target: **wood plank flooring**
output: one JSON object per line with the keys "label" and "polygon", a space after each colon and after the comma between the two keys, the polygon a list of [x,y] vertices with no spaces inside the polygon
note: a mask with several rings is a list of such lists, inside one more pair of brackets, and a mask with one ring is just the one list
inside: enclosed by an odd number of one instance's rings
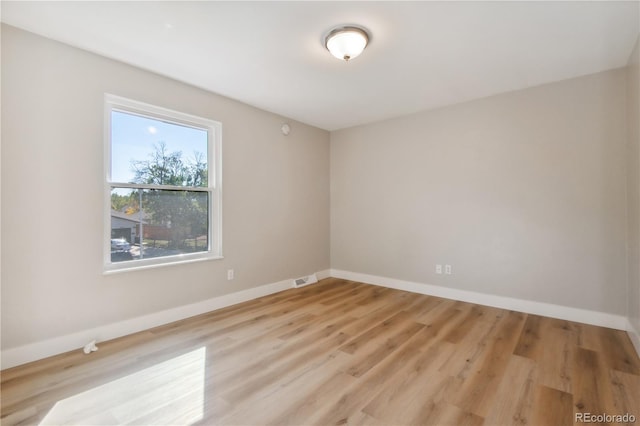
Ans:
{"label": "wood plank flooring", "polygon": [[360,424],[387,425],[574,425],[576,413],[634,415],[640,424],[640,362],[625,332],[378,287],[331,278],[307,287],[293,289],[111,341],[99,343],[99,351],[87,356],[78,350],[1,372],[1,424],[145,424],[302,425]]}

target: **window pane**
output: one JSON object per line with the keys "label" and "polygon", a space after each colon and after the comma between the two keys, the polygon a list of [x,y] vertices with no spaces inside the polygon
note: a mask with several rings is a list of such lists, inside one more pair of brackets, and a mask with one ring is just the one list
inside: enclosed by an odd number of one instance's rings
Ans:
{"label": "window pane", "polygon": [[111,261],[115,262],[172,256],[198,252],[205,252],[209,250],[208,225],[209,193],[196,191],[144,190],[114,187],[111,192]]}
{"label": "window pane", "polygon": [[133,260],[134,256],[139,257],[140,237],[140,224],[145,222],[141,219],[140,210],[140,195],[138,190],[125,188],[112,188],[111,193],[111,261],[116,262],[129,260]]}
{"label": "window pane", "polygon": [[144,222],[142,226],[142,248],[139,258],[149,258],[169,256],[198,252],[209,251],[208,227],[209,207],[209,192],[156,190],[140,190]]}
{"label": "window pane", "polygon": [[115,110],[111,110],[111,178],[113,182],[166,185],[207,187],[208,168],[207,160],[208,134],[207,129],[200,129]]}

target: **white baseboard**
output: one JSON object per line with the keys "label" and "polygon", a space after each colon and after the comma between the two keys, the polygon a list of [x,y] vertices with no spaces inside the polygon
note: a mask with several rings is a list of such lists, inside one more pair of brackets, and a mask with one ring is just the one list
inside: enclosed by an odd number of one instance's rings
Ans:
{"label": "white baseboard", "polygon": [[625,316],[570,307],[526,300],[475,292],[389,278],[341,270],[331,269],[330,273],[332,277],[355,281],[407,291],[494,307],[555,318],[622,330],[627,330],[628,321]]}
{"label": "white baseboard", "polygon": [[[99,342],[116,338],[215,310],[275,293],[291,288],[291,279],[281,281],[216,297],[199,302],[170,309],[106,325],[13,348],[2,350],[1,355],[1,369],[5,369],[76,349],[80,350],[88,342],[95,339]],[[329,277],[329,270],[325,270],[316,273],[318,279]]]}
{"label": "white baseboard", "polygon": [[326,269],[315,273],[318,280],[326,279],[327,278],[331,277],[331,271],[330,269]]}
{"label": "white baseboard", "polygon": [[627,328],[626,330],[633,344],[638,355],[640,356],[640,330],[637,330],[629,320],[627,322]]}
{"label": "white baseboard", "polygon": [[[98,342],[109,340],[229,306],[292,288],[290,279],[212,298],[207,300],[162,311],[37,342],[14,348],[2,350],[0,358],[1,368],[6,369],[76,349],[80,350],[88,342],[96,338]],[[640,353],[640,334],[625,317],[611,314],[563,306],[455,289],[370,275],[346,271],[332,269],[315,272],[318,280],[332,277],[356,281],[423,294],[551,317],[618,329],[627,331],[638,353]]]}

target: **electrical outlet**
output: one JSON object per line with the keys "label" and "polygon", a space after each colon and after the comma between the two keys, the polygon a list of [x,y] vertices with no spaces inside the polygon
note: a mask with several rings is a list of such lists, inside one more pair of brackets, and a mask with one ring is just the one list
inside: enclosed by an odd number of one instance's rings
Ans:
{"label": "electrical outlet", "polygon": [[448,264],[446,265],[445,266],[445,274],[450,275],[452,274],[452,266]]}
{"label": "electrical outlet", "polygon": [[234,278],[234,271],[233,269],[229,269],[228,271],[227,269],[227,279],[229,280],[233,280]]}
{"label": "electrical outlet", "polygon": [[442,274],[442,265],[440,264],[436,264],[436,274]]}

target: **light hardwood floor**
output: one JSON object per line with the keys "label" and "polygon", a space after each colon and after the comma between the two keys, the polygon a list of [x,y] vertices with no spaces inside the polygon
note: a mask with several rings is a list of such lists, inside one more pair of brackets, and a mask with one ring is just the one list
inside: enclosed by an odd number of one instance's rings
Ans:
{"label": "light hardwood floor", "polygon": [[621,415],[631,413],[640,425],[640,362],[625,332],[329,278],[317,284],[280,293],[100,344],[99,351],[85,357],[79,350],[1,372],[2,424],[170,424],[297,425],[361,424],[382,425],[564,425],[574,423],[574,413]]}

